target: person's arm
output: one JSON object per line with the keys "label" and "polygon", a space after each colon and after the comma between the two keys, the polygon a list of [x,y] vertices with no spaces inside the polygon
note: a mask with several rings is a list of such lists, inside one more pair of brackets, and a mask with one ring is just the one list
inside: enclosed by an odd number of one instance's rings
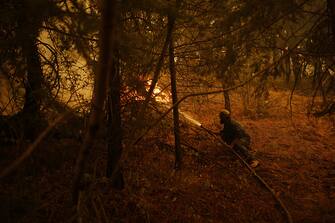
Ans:
{"label": "person's arm", "polygon": [[220,136],[223,141],[226,142],[226,138],[224,134],[224,129],[222,129],[219,133]]}

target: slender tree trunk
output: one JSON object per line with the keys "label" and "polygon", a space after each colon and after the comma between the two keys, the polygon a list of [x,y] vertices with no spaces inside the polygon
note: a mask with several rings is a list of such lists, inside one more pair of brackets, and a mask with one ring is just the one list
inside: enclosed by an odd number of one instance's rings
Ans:
{"label": "slender tree trunk", "polygon": [[123,175],[119,167],[119,161],[121,157],[122,153],[122,136],[121,115],[120,106],[121,108],[120,99],[120,73],[118,57],[114,56],[112,60],[112,64],[109,85],[109,91],[107,107],[108,139],[108,153],[107,172],[107,177],[111,178],[113,187],[119,189],[123,189],[124,185]]}
{"label": "slender tree trunk", "polygon": [[115,22],[114,24],[115,16],[116,0],[104,0],[101,11],[102,18],[102,22],[100,32],[100,41],[99,64],[98,72],[94,83],[94,87],[90,117],[88,125],[88,129],[85,136],[83,145],[77,159],[75,171],[75,176],[73,188],[73,199],[74,203],[78,203],[79,194],[82,189],[81,180],[84,172],[86,171],[89,154],[94,142],[96,136],[101,124],[101,119],[104,113],[103,108],[104,102],[106,98],[106,83],[108,83],[109,63],[114,54],[113,49],[113,45],[115,38],[113,34],[115,27]]}
{"label": "slender tree trunk", "polygon": [[158,81],[161,69],[163,65],[164,59],[164,57],[167,52],[173,29],[175,20],[174,16],[173,18],[169,19],[168,18],[167,32],[164,44],[155,69],[151,85],[148,92],[144,102],[143,104],[144,108],[146,107],[150,100],[156,85]]}
{"label": "slender tree trunk", "polygon": [[226,90],[224,93],[225,104],[225,108],[229,111],[231,112],[231,109],[230,98],[229,94]]}
{"label": "slender tree trunk", "polygon": [[[180,142],[180,137],[179,120],[179,116],[178,105],[173,108],[174,133],[175,141],[175,169],[179,169],[181,168],[182,160],[182,154]],[[169,65],[171,81],[172,102],[172,104],[174,104],[178,102],[177,94],[176,79],[176,73],[174,53],[173,35],[171,35],[169,43]],[[169,20],[172,19],[174,20],[173,16],[169,16]]]}
{"label": "slender tree trunk", "polygon": [[[135,126],[138,126],[140,122],[139,121],[144,115],[144,114],[149,103],[154,90],[159,79],[160,72],[162,68],[164,61],[164,57],[167,52],[169,44],[173,29],[175,21],[175,16],[171,17],[173,18],[168,18],[167,31],[164,44],[160,55],[157,64],[155,68],[151,85],[143,103],[137,115],[136,116],[136,122]],[[130,134],[135,136],[135,133]],[[136,131],[135,127],[134,129],[134,133]]]}
{"label": "slender tree trunk", "polygon": [[[229,93],[230,92],[226,91],[224,93],[223,91],[224,97],[225,109],[226,109],[231,112],[231,106]],[[226,83],[227,82],[222,82],[222,88],[224,89],[228,87]]]}

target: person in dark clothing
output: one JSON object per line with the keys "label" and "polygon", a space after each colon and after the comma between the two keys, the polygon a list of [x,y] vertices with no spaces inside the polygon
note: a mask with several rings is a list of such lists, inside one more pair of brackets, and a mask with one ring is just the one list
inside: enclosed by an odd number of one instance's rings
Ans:
{"label": "person in dark clothing", "polygon": [[220,123],[224,125],[224,128],[220,131],[220,135],[223,140],[224,141],[228,144],[240,155],[244,158],[245,158],[249,165],[254,168],[258,166],[260,162],[256,160],[254,156],[250,153],[250,147],[251,139],[249,135],[241,125],[230,117],[230,112],[227,110],[223,110],[220,114]]}

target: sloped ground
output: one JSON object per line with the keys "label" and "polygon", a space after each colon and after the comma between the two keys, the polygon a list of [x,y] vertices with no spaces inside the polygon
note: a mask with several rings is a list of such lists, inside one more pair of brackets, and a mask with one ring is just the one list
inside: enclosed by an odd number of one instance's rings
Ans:
{"label": "sloped ground", "polygon": [[[120,194],[116,192],[116,198],[111,199],[109,191],[104,197],[112,200],[105,201],[105,208],[116,199],[120,205],[114,211],[114,220],[124,219],[124,222],[263,222],[285,222],[286,218],[269,192],[257,181],[231,152],[224,149],[218,142],[205,132],[184,124],[182,130],[182,139],[184,146],[184,162],[182,170],[176,173],[172,169],[174,163],[173,144],[173,137],[163,129],[153,131],[141,144],[128,154],[124,166],[128,188]],[[238,98],[234,98],[233,102],[234,116],[243,123],[253,139],[253,148],[258,158],[261,162],[261,166],[256,169],[258,174],[272,187],[287,207],[293,218],[294,222],[335,222],[334,188],[335,152],[334,129],[331,122],[326,118],[317,120],[305,116],[304,106],[307,98],[300,96],[294,96],[292,119],[286,104],[287,93],[280,93],[272,92],[270,105],[268,111],[270,115],[260,118],[244,117],[238,104]],[[215,132],[220,130],[217,116],[223,105],[215,97],[207,102],[203,102],[197,112],[187,111]]]}
{"label": "sloped ground", "polygon": [[[212,137],[202,130],[183,124],[182,129],[182,138],[184,153],[184,163],[181,171],[173,171],[174,160],[173,139],[170,129],[159,126],[135,147],[125,149],[122,165],[125,177],[126,187],[123,191],[112,190],[109,181],[102,177],[105,164],[105,149],[101,146],[95,147],[97,157],[93,164],[97,174],[92,184],[82,196],[79,212],[83,222],[285,222],[286,218],[270,193],[258,182],[232,153],[224,148]],[[271,92],[269,115],[261,118],[243,117],[238,97],[233,97],[233,116],[244,125],[252,137],[254,150],[262,165],[255,170],[275,191],[285,204],[292,215],[294,222],[335,222],[335,133],[330,121],[326,118],[317,120],[312,118],[308,119],[304,114],[305,97],[295,96],[292,104],[294,113],[291,120],[290,114],[286,107],[286,93]],[[71,208],[69,186],[72,180],[73,166],[78,143],[70,139],[54,140],[49,139],[40,149],[31,162],[37,159],[40,164],[37,169],[30,170],[28,163],[24,166],[29,176],[19,179],[14,176],[1,183],[1,196],[5,198],[0,202],[2,211],[7,213],[7,219],[23,222],[73,222],[75,218],[75,208]],[[191,108],[188,112],[192,114],[208,128],[214,131],[219,131],[218,112],[223,108],[222,99],[214,97],[200,105],[195,113]],[[56,154],[67,159],[57,158]]]}
{"label": "sloped ground", "polygon": [[[237,106],[238,100],[233,101],[233,108],[235,112],[235,118],[242,122],[252,137],[253,141],[253,147],[262,165],[257,169],[257,173],[265,179],[281,198],[288,208],[292,215],[295,222],[335,222],[335,177],[334,173],[335,167],[335,137],[334,122],[328,118],[316,119],[312,117],[308,118],[305,109],[307,102],[307,98],[299,95],[294,96],[292,103],[293,112],[292,117],[287,105],[288,93],[271,92],[270,101],[268,111],[269,115],[262,118],[248,118],[241,115],[241,107]],[[214,107],[205,109],[214,110]],[[212,124],[207,120],[208,125]]]}
{"label": "sloped ground", "polygon": [[277,98],[277,111],[272,111],[272,114],[278,114],[266,119],[252,121],[248,119],[244,122],[248,127],[254,139],[254,146],[263,164],[258,171],[273,187],[279,193],[291,212],[296,222],[335,222],[335,179],[334,175],[335,165],[335,135],[334,126],[328,118],[321,119],[317,120],[311,117],[306,118],[304,108],[306,98],[297,95],[293,103],[294,112],[291,118],[282,111],[286,111],[283,101],[279,99],[283,96],[277,93],[273,95],[275,101]]}

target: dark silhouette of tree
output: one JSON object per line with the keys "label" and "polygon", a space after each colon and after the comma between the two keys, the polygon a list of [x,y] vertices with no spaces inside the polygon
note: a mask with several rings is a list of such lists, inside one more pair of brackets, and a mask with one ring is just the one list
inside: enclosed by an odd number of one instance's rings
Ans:
{"label": "dark silhouette of tree", "polygon": [[123,176],[120,167],[119,162],[121,158],[123,148],[122,143],[122,132],[123,132],[121,124],[121,111],[120,92],[121,88],[120,83],[120,72],[119,59],[117,51],[117,44],[114,50],[115,54],[111,60],[110,76],[108,89],[107,112],[107,146],[108,150],[107,169],[107,177],[111,178],[114,187],[118,189],[123,189],[124,184]]}
{"label": "dark silhouette of tree", "polygon": [[85,136],[83,145],[79,154],[76,165],[75,174],[73,193],[73,201],[77,204],[79,194],[82,189],[81,186],[81,182],[83,175],[87,169],[87,163],[96,135],[100,128],[103,115],[103,106],[106,99],[106,91],[107,87],[106,82],[108,83],[109,77],[108,77],[111,73],[111,61],[115,54],[115,28],[116,1],[107,0],[103,2],[101,9],[101,21],[100,38],[99,69],[95,81],[89,122],[87,132]]}
{"label": "dark silhouette of tree", "polygon": [[[171,10],[168,16],[168,23],[169,31],[171,28],[171,34],[169,40],[169,65],[171,82],[172,104],[173,104],[177,103],[178,99],[177,92],[176,73],[175,60],[174,49],[173,28],[173,24],[175,23],[177,11],[179,7],[180,3],[181,2],[177,0],[176,5],[176,7]],[[178,105],[173,108],[173,110],[174,130],[175,144],[175,169],[180,169],[182,164],[182,155],[180,139],[179,117],[179,114]]]}
{"label": "dark silhouette of tree", "polygon": [[[17,119],[22,125],[24,135],[31,140],[36,137],[41,128],[41,119],[40,112],[45,90],[44,85],[42,66],[40,58],[40,53],[38,47],[38,39],[42,24],[48,20],[55,17],[61,17],[61,11],[57,6],[55,1],[29,1],[12,0],[1,3],[1,45],[3,46],[0,51],[1,55],[1,72],[10,80],[22,81],[24,83],[25,93],[23,107],[21,111],[12,120]],[[13,65],[13,69],[9,68]]]}
{"label": "dark silhouette of tree", "polygon": [[[10,83],[14,101],[18,106],[18,113],[0,117],[0,137],[11,134],[18,138],[23,134],[26,139],[35,140],[43,127],[57,115],[66,111],[77,114],[76,119],[84,126],[86,112],[90,111],[87,129],[76,164],[73,197],[76,203],[81,190],[83,177],[95,156],[102,154],[93,153],[94,141],[102,142],[107,148],[107,167],[104,171],[111,180],[115,188],[123,188],[124,182],[120,164],[128,149],[143,139],[146,133],[173,110],[173,128],[175,140],[175,168],[179,169],[182,164],[181,135],[183,129],[179,128],[179,115],[180,103],[187,99],[193,99],[194,107],[201,106],[201,100],[210,100],[208,95],[223,94],[225,109],[234,110],[234,103],[245,103],[246,109],[254,100],[230,100],[236,91],[246,98],[255,100],[255,113],[261,113],[270,90],[271,82],[291,92],[287,105],[293,110],[291,102],[295,94],[300,91],[309,96],[309,112],[318,117],[334,114],[335,76],[334,60],[335,50],[335,0],[320,1],[316,0],[271,0],[267,1],[255,0],[214,0],[141,1],[131,0],[125,1],[105,0],[101,1],[85,0],[9,0],[0,2],[0,72]],[[154,100],[154,91],[158,84],[168,87],[171,82],[172,107],[168,109],[159,102]],[[78,94],[80,87],[89,89],[93,81],[94,85],[92,101]],[[78,142],[82,139],[79,128],[70,125],[71,130],[80,136]],[[65,102],[62,91],[70,94],[71,103]],[[72,103],[81,104],[80,111],[74,111]],[[83,60],[83,65],[79,68],[76,60]],[[57,132],[64,132],[69,129],[58,128]],[[49,137],[62,138],[61,134],[55,135]],[[147,86],[148,79],[152,79],[151,86]],[[154,120],[159,113],[164,114]],[[0,112],[6,109],[1,105]],[[132,113],[127,113],[130,106]],[[81,73],[87,74],[84,79]],[[171,128],[167,125],[161,128]],[[97,133],[103,131],[102,136]]]}

